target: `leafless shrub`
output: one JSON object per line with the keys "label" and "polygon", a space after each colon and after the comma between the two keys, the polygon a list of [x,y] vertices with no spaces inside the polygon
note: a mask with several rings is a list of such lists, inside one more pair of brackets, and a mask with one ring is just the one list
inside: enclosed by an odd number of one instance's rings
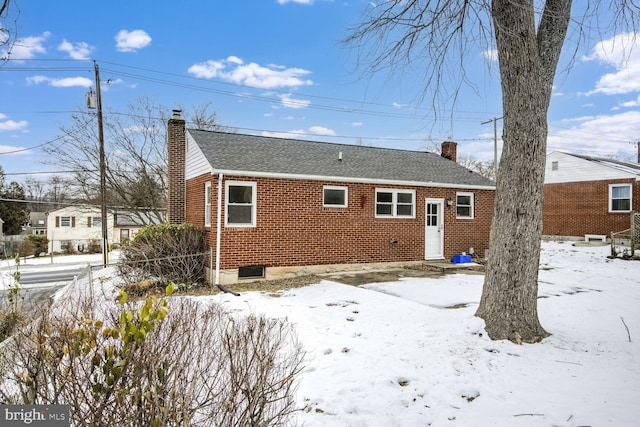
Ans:
{"label": "leafless shrub", "polygon": [[194,225],[185,223],[183,224],[164,224],[154,225],[143,228],[129,244],[123,247],[122,261],[119,265],[120,273],[132,283],[143,281],[147,279],[155,279],[163,285],[172,282],[188,286],[204,282],[205,270],[208,258],[205,253],[205,247],[203,231]]}
{"label": "leafless shrub", "polygon": [[[186,298],[170,299],[168,305],[150,297],[141,305],[114,305],[96,315],[89,304],[76,316],[50,311],[37,322],[16,334],[11,349],[0,354],[0,366],[10,366],[0,387],[0,397],[5,404],[70,404],[71,425],[113,426],[204,426],[215,425],[260,426],[286,425],[295,408],[296,377],[303,368],[304,354],[289,324],[283,320],[276,320],[254,315],[246,317],[233,316],[225,312],[221,306]],[[166,317],[159,315],[167,307]]]}

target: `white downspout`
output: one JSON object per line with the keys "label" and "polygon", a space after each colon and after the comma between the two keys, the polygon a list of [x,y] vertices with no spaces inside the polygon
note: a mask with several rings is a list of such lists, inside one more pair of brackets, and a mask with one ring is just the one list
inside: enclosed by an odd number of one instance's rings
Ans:
{"label": "white downspout", "polygon": [[220,284],[220,259],[221,237],[221,231],[222,209],[222,188],[223,174],[219,172],[218,177],[217,202],[217,215],[216,238],[216,255],[215,278],[215,284],[218,285]]}

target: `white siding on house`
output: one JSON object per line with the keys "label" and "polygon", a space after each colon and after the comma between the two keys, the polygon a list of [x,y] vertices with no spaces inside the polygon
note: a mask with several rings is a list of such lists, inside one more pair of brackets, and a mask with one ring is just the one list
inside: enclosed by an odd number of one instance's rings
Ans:
{"label": "white siding on house", "polygon": [[[93,218],[101,218],[101,209],[97,207],[70,206],[49,212],[47,219],[47,237],[50,241],[49,246],[52,251],[57,252],[61,251],[65,241],[71,241],[77,251],[79,243],[86,248],[89,241],[95,241],[102,242],[102,224],[94,224]],[[108,239],[109,243],[115,242],[113,234],[114,226],[114,220],[112,212],[108,212],[107,217],[107,221]],[[70,217],[70,226],[61,226],[61,217]],[[90,222],[88,217],[92,217]],[[59,218],[57,222],[55,218]]]}
{"label": "white siding on house", "polygon": [[[574,182],[623,179],[633,178],[638,179],[638,174],[628,172],[615,167],[610,167],[600,163],[591,161],[565,153],[559,152],[551,152],[547,157],[545,169],[545,184]],[[557,170],[554,170],[554,162],[556,162]]]}
{"label": "white siding on house", "polygon": [[187,130],[186,137],[185,178],[188,180],[199,176],[206,173],[212,173],[212,168],[202,152]]}

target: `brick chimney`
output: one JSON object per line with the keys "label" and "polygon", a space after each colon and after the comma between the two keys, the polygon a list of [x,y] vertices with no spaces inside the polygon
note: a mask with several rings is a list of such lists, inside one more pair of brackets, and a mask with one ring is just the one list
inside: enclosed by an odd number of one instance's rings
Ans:
{"label": "brick chimney", "polygon": [[441,156],[455,162],[457,161],[457,143],[452,141],[445,141],[442,143],[441,150]]}
{"label": "brick chimney", "polygon": [[186,151],[185,121],[180,117],[181,110],[173,110],[173,117],[168,121],[167,134],[168,158],[168,180],[167,211],[168,222],[174,224],[179,224],[185,221],[186,217],[185,211],[186,205],[185,159]]}

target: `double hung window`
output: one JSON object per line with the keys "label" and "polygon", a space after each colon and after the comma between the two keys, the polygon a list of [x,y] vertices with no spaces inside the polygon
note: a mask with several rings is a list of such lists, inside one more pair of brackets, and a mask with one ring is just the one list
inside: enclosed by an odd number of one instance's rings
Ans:
{"label": "double hung window", "polygon": [[630,212],[632,204],[632,197],[631,184],[610,184],[609,187],[609,212]]}
{"label": "double hung window", "polygon": [[474,216],[474,193],[456,193],[456,217],[459,218],[472,219]]}
{"label": "double hung window", "polygon": [[256,223],[256,182],[251,182],[227,181],[225,185],[226,215],[226,225],[236,227],[255,227]]}

